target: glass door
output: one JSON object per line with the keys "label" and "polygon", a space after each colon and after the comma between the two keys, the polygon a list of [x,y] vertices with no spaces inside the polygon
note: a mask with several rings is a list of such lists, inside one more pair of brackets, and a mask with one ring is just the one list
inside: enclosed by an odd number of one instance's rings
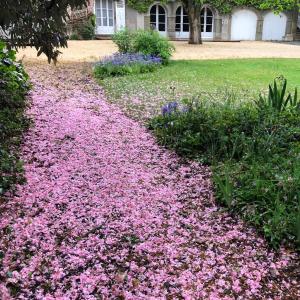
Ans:
{"label": "glass door", "polygon": [[97,26],[97,34],[105,34],[109,35],[114,33],[114,5],[113,0],[96,0],[95,3],[96,20]]}

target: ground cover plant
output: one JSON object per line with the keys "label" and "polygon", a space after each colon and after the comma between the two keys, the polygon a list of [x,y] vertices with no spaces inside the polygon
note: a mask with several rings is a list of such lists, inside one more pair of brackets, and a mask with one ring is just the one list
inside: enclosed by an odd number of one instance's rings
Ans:
{"label": "ground cover plant", "polygon": [[17,183],[21,183],[24,179],[22,175],[22,164],[19,158],[18,151],[23,131],[27,128],[28,121],[24,115],[24,110],[26,106],[25,96],[29,88],[28,81],[28,77],[21,64],[15,61],[15,52],[7,50],[4,43],[0,41],[0,175],[0,197]]}
{"label": "ground cover plant", "polygon": [[157,31],[153,30],[143,30],[131,31],[127,29],[122,29],[124,30],[119,31],[113,35],[112,39],[117,46],[120,53],[140,53],[145,55],[149,55],[161,58],[162,62],[167,65],[172,55],[172,53],[175,49],[173,45],[169,42],[167,38],[162,37]]}
{"label": "ground cover plant", "polygon": [[118,53],[103,59],[94,66],[94,74],[96,78],[103,79],[110,77],[122,76],[132,74],[142,74],[152,72],[163,65],[167,65],[174,49],[173,45],[165,38],[161,37],[158,32],[147,30],[130,31],[126,29],[123,30],[119,31],[113,35],[113,40],[118,48]]}
{"label": "ground cover plant", "polygon": [[232,97],[246,101],[256,99],[258,94],[261,90],[266,91],[271,78],[284,74],[289,80],[289,86],[300,86],[299,76],[300,70],[300,59],[232,59],[226,60],[186,61],[170,61],[167,67],[161,68],[154,73],[140,74],[115,78],[107,78],[101,81],[101,85],[105,88],[110,101],[117,104],[129,115],[137,120],[141,120],[145,121],[159,113],[162,105],[169,101],[178,101],[183,98],[192,98],[200,95],[202,99],[209,101],[213,99],[216,101],[223,102]]}
{"label": "ground cover plant", "polygon": [[94,74],[96,78],[101,79],[108,77],[122,76],[130,74],[136,74],[152,72],[158,68],[162,66],[162,59],[158,57],[150,55],[146,55],[138,53],[117,53],[113,55],[105,58],[98,63],[94,67]]}
{"label": "ground cover plant", "polygon": [[292,241],[300,244],[300,127],[300,102],[296,91],[292,94],[287,92],[286,79],[280,78],[275,80],[273,86],[269,86],[268,96],[261,95],[256,102],[229,100],[224,103],[212,101],[190,100],[185,100],[180,104],[173,102],[164,106],[161,115],[154,118],[150,121],[150,126],[161,143],[175,150],[182,155],[193,158],[212,165],[217,199],[231,210],[236,212],[252,224],[256,225],[274,247],[280,246],[283,241]]}

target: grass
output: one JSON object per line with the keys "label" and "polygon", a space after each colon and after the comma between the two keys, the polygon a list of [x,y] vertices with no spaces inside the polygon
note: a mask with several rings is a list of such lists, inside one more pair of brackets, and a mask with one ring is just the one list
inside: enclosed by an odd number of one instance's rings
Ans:
{"label": "grass", "polygon": [[159,112],[162,105],[166,102],[176,100],[187,97],[189,98],[200,95],[205,98],[213,98],[222,102],[229,92],[239,99],[246,100],[257,98],[258,91],[265,90],[268,85],[276,76],[283,75],[287,78],[290,87],[300,86],[300,59],[233,59],[231,60],[181,61],[172,61],[168,66],[150,74],[143,74],[114,78],[108,78],[100,82],[107,92],[108,98],[119,105],[132,117],[139,120],[145,120],[153,116]]}

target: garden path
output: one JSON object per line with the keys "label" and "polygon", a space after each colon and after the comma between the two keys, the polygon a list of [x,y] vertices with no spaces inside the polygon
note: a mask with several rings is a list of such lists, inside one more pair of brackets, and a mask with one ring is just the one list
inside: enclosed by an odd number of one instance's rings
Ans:
{"label": "garden path", "polygon": [[220,209],[214,203],[209,169],[194,163],[184,163],[173,153],[158,146],[152,136],[143,126],[127,117],[117,107],[107,103],[103,92],[83,70],[80,64],[55,68],[44,65],[28,66],[33,81],[32,104],[28,112],[35,123],[26,136],[23,152],[28,183],[20,188],[16,197],[3,206],[0,222],[0,253],[3,258],[0,270],[0,299],[215,299],[297,299],[299,295],[299,282],[290,265],[294,258],[293,254],[283,249],[276,255],[268,249],[264,241],[253,230]]}

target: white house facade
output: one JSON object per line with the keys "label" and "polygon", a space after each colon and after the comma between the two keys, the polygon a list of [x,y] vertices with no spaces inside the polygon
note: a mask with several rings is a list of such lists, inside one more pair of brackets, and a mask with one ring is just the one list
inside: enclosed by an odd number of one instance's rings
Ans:
{"label": "white house facade", "polygon": [[[220,41],[259,40],[292,41],[297,37],[298,13],[294,11],[286,11],[277,15],[270,11],[255,10],[254,8],[244,7],[235,8],[231,14],[221,14],[213,7],[205,5],[202,9],[201,15],[202,33],[203,40]],[[189,24],[187,14],[180,1],[173,0],[166,4],[156,1],[151,5],[146,13],[140,13],[127,5],[125,0],[113,1],[115,0],[92,0],[91,6],[96,17],[96,35],[100,38],[110,37],[116,31],[126,27],[133,30],[138,29],[147,29],[152,28],[160,32],[160,34],[174,40],[184,40],[189,38]]]}

